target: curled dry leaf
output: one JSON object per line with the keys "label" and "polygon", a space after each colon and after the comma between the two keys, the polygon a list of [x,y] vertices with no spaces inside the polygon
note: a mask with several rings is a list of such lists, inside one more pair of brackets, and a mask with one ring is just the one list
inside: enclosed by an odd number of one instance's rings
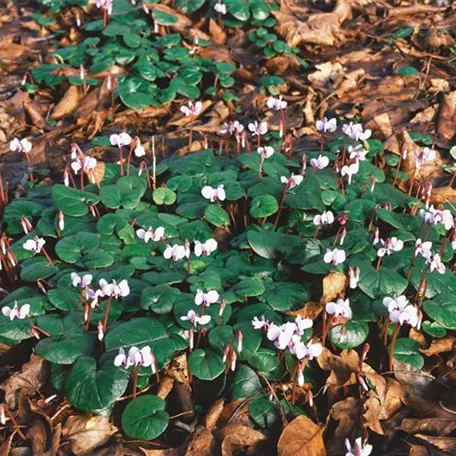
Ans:
{"label": "curled dry leaf", "polygon": [[363,414],[365,425],[375,433],[383,435],[384,433],[383,429],[381,425],[379,417],[381,410],[381,403],[378,397],[374,392],[370,391],[369,394],[370,397],[366,400],[364,404],[365,408],[365,412]]}
{"label": "curled dry leaf", "polygon": [[441,104],[437,120],[437,131],[445,140],[450,141],[454,137],[456,129],[456,91],[444,96]]}
{"label": "curled dry leaf", "polygon": [[190,388],[189,383],[189,377],[187,361],[187,357],[186,353],[183,353],[174,357],[170,365],[165,369],[165,375],[184,385],[189,389]]}
{"label": "curled dry leaf", "polygon": [[70,115],[79,107],[80,94],[81,96],[79,87],[75,85],[71,85],[59,103],[55,106],[49,118],[57,120],[66,117]]}
{"label": "curled dry leaf", "polygon": [[281,435],[278,444],[278,456],[326,456],[326,451],[323,440],[323,434],[325,427],[317,424],[304,415],[300,415],[287,425]]}
{"label": "curled dry leaf", "polygon": [[77,416],[69,416],[65,423],[62,432],[62,436],[70,441],[70,448],[72,452],[79,455],[88,454],[96,448],[106,442],[114,433],[119,429],[111,423],[109,417],[97,416],[92,416],[88,414]]}
{"label": "curled dry leaf", "polygon": [[211,407],[207,413],[205,419],[205,425],[207,429],[211,430],[215,429],[215,428],[223,410],[225,402],[223,398],[215,402]]}
{"label": "curled dry leaf", "polygon": [[415,434],[415,437],[428,443],[449,455],[453,455],[456,454],[456,438],[446,437],[434,437],[428,436],[421,434]]}
{"label": "curled dry leaf", "polygon": [[345,73],[345,68],[338,62],[326,62],[321,64],[315,65],[318,70],[308,75],[308,80],[315,86],[320,87],[324,87],[331,83],[335,82],[342,77]]}
{"label": "curled dry leaf", "polygon": [[8,407],[12,409],[16,409],[16,393],[20,388],[25,395],[32,395],[38,392],[45,383],[49,373],[48,366],[43,359],[38,356],[32,354],[28,363],[24,364],[20,372],[17,372],[12,375],[6,380],[1,387],[5,392],[5,401]]}
{"label": "curled dry leaf", "polygon": [[328,302],[333,301],[339,297],[344,296],[346,289],[348,285],[348,279],[344,273],[338,272],[330,272],[323,280],[323,291],[322,302]]}
{"label": "curled dry leaf", "polygon": [[323,348],[323,352],[317,359],[319,366],[324,370],[331,372],[326,382],[325,388],[332,386],[338,387],[351,385],[357,383],[356,373],[359,371],[359,364],[360,360],[357,352],[353,350],[343,350],[340,355],[340,356],[332,354],[327,348]]}
{"label": "curled dry leaf", "polygon": [[161,399],[165,400],[171,391],[174,385],[174,379],[169,377],[165,376],[160,382],[158,389],[157,394]]}
{"label": "curled dry leaf", "polygon": [[202,426],[198,426],[193,434],[190,442],[185,453],[185,456],[211,456],[216,453],[215,444],[215,440],[213,435],[211,431]]}
{"label": "curled dry leaf", "polygon": [[445,336],[444,338],[438,339],[433,340],[429,348],[425,349],[420,349],[421,353],[427,356],[431,356],[446,352],[449,352],[453,351],[455,345],[456,339],[454,336]]}
{"label": "curled dry leaf", "polygon": [[227,424],[220,432],[219,435],[222,441],[222,446],[221,448],[222,456],[233,456],[233,451],[241,447],[254,447],[266,439],[265,435],[260,432],[249,427],[238,423]]}
{"label": "curled dry leaf", "polygon": [[422,418],[418,419],[412,418],[407,418],[402,420],[400,427],[401,429],[410,434],[422,433],[429,434],[436,436],[440,436],[444,437],[452,433],[456,428],[456,418],[449,419],[439,418],[427,418],[429,419]]}
{"label": "curled dry leaf", "polygon": [[456,201],[456,189],[448,186],[443,187],[433,188],[432,191],[430,201],[432,204],[437,205],[442,204],[446,202],[455,203]]}
{"label": "curled dry leaf", "polygon": [[323,304],[320,302],[309,302],[303,307],[295,311],[291,311],[287,312],[287,315],[295,317],[300,316],[303,318],[309,318],[313,320],[317,319],[323,309]]}
{"label": "curled dry leaf", "polygon": [[362,403],[360,400],[353,397],[348,397],[348,398],[333,405],[330,411],[331,417],[339,422],[334,433],[334,438],[332,438],[327,442],[328,452],[335,454],[342,454],[342,450],[344,450],[343,442],[348,436],[353,435],[355,430],[360,428],[361,424],[361,419]]}

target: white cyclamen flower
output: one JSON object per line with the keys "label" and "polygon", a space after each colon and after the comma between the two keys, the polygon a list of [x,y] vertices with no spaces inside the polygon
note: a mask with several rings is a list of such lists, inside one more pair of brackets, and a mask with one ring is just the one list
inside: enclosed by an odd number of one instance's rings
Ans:
{"label": "white cyclamen flower", "polygon": [[314,158],[310,160],[310,163],[312,167],[318,169],[322,169],[326,168],[329,164],[329,159],[327,156],[319,155],[318,158]]}
{"label": "white cyclamen flower", "polygon": [[256,121],[248,124],[248,128],[252,133],[253,136],[261,135],[265,135],[268,131],[268,127],[267,122],[263,122],[259,123]]}
{"label": "white cyclamen flower", "polygon": [[274,148],[270,146],[266,146],[264,147],[258,147],[257,152],[263,159],[267,159],[271,157],[274,153]]}
{"label": "white cyclamen flower", "polygon": [[421,150],[415,150],[413,153],[415,157],[416,169],[420,169],[424,163],[434,161],[436,157],[436,152],[435,150],[431,148],[426,147]]}
{"label": "white cyclamen flower", "polygon": [[184,246],[175,244],[173,245],[168,245],[165,250],[164,253],[164,258],[169,260],[178,261],[184,258],[188,258],[189,256],[189,252],[187,248]]}
{"label": "white cyclamen flower", "polygon": [[391,237],[393,238],[388,238],[385,242],[383,239],[379,239],[382,246],[377,252],[377,256],[382,257],[386,255],[390,255],[394,252],[396,252],[401,251],[404,245],[403,241],[396,238],[397,237]]}
{"label": "white cyclamen flower", "polygon": [[347,454],[346,452],[345,456],[370,456],[371,453],[373,449],[372,445],[368,444],[367,443],[363,445],[361,437],[360,437],[355,440],[355,443],[352,448],[349,440],[347,439],[346,438],[345,443],[347,450]]}
{"label": "white cyclamen flower", "polygon": [[330,264],[334,265],[338,265],[344,262],[346,258],[346,255],[344,250],[339,249],[335,248],[334,250],[327,249],[327,250],[324,256],[324,262]]}
{"label": "white cyclamen flower", "polygon": [[216,12],[221,14],[224,15],[227,13],[226,5],[222,3],[217,3],[214,5],[214,9]]}
{"label": "white cyclamen flower", "polygon": [[197,116],[201,113],[202,109],[202,102],[198,101],[199,102],[194,103],[190,100],[187,106],[182,106],[181,105],[180,110],[186,117],[193,116]]}
{"label": "white cyclamen flower", "polygon": [[42,249],[46,242],[43,238],[37,236],[33,239],[27,240],[27,241],[23,243],[23,248],[26,250],[31,251],[35,253],[40,253]]}
{"label": "white cyclamen flower", "polygon": [[130,289],[127,280],[123,280],[118,283],[114,280],[110,284],[104,279],[99,279],[99,285],[104,297],[105,296],[113,297],[116,299],[130,295]]}
{"label": "white cyclamen flower", "polygon": [[132,140],[131,136],[127,133],[123,132],[119,134],[112,134],[110,137],[110,142],[112,146],[122,147],[130,144]]}
{"label": "white cyclamen flower", "polygon": [[295,175],[293,174],[288,178],[284,176],[281,176],[281,183],[286,184],[290,189],[300,185],[304,179],[302,175]]}
{"label": "white cyclamen flower", "polygon": [[446,269],[444,264],[442,263],[441,258],[439,253],[436,253],[432,259],[428,257],[428,263],[430,263],[430,270],[431,272],[435,270],[441,274],[444,274]]}
{"label": "white cyclamen flower", "polygon": [[311,360],[316,357],[320,356],[323,350],[321,343],[316,343],[310,342],[306,344],[302,342],[296,336],[292,347],[290,347],[290,353],[295,354],[298,360],[303,360],[301,359]]}
{"label": "white cyclamen flower", "polygon": [[368,153],[368,151],[364,149],[361,145],[355,146],[357,147],[348,146],[348,150],[350,159],[355,160],[365,161],[366,160],[366,156]]}
{"label": "white cyclamen flower", "polygon": [[10,150],[14,152],[26,153],[30,152],[32,148],[32,144],[25,138],[24,138],[20,140],[18,138],[14,138],[10,143]]}
{"label": "white cyclamen flower", "polygon": [[348,271],[349,279],[349,287],[352,289],[356,289],[358,285],[358,283],[360,279],[360,269],[357,265],[355,268],[349,267]]}
{"label": "white cyclamen flower", "polygon": [[417,307],[411,304],[403,294],[395,299],[390,297],[385,297],[383,300],[383,305],[388,308],[389,316],[390,321],[394,323],[398,323],[402,325],[406,323],[411,325],[413,327],[417,327],[419,323],[419,316]]}
{"label": "white cyclamen flower", "polygon": [[218,245],[217,241],[214,239],[209,239],[203,243],[199,241],[195,240],[194,252],[197,257],[204,256],[208,256],[217,249],[217,245]]}
{"label": "white cyclamen flower", "polygon": [[206,315],[200,316],[197,314],[192,310],[188,311],[187,315],[179,318],[183,321],[189,321],[196,327],[198,324],[202,326],[210,322],[211,318],[211,316],[210,315]]}
{"label": "white cyclamen flower", "polygon": [[157,242],[161,240],[164,236],[165,230],[163,227],[158,227],[154,230],[151,226],[147,230],[141,229],[137,229],[136,233],[139,239],[144,240],[145,243],[147,243],[151,240]]}
{"label": "white cyclamen flower", "polygon": [[93,277],[91,274],[86,274],[82,276],[82,278],[76,273],[72,272],[74,273],[71,273],[71,279],[73,287],[79,287],[84,288],[90,285],[92,281]]}
{"label": "white cyclamen flower", "polygon": [[2,314],[7,317],[12,321],[16,318],[20,319],[24,319],[28,317],[31,308],[30,304],[25,304],[20,307],[19,308],[18,304],[16,300],[12,309],[8,306],[6,306],[2,307]]}
{"label": "white cyclamen flower", "polygon": [[330,315],[334,315],[336,317],[343,317],[347,319],[352,319],[352,311],[349,303],[349,299],[343,300],[345,299],[339,299],[335,302],[328,302],[325,308],[326,312]]}
{"label": "white cyclamen flower", "polygon": [[199,289],[198,289],[196,294],[195,297],[194,301],[196,305],[202,305],[206,307],[208,307],[212,304],[217,302],[219,299],[219,294],[216,290],[212,290],[206,293]]}
{"label": "white cyclamen flower", "polygon": [[334,214],[330,211],[325,211],[320,215],[316,215],[313,220],[313,223],[318,226],[323,225],[328,225],[333,223],[335,219]]}
{"label": "white cyclamen flower", "polygon": [[330,132],[332,133],[336,131],[337,127],[337,120],[338,119],[334,118],[329,119],[325,117],[322,119],[317,121],[316,123],[316,127],[319,132],[323,133]]}
{"label": "white cyclamen flower", "polygon": [[202,196],[212,202],[219,201],[223,201],[226,199],[226,195],[223,184],[221,184],[216,188],[214,188],[208,185],[203,187],[201,191]]}
{"label": "white cyclamen flower", "polygon": [[350,185],[352,181],[352,177],[358,173],[359,171],[359,161],[356,161],[355,163],[348,165],[343,166],[341,170],[341,174],[344,178],[344,176],[348,176],[348,184]]}
{"label": "white cyclamen flower", "polygon": [[275,98],[271,96],[271,97],[268,98],[267,103],[268,108],[276,110],[282,110],[286,108],[287,106],[287,102],[283,100],[282,101],[282,96],[279,96],[279,98]]}

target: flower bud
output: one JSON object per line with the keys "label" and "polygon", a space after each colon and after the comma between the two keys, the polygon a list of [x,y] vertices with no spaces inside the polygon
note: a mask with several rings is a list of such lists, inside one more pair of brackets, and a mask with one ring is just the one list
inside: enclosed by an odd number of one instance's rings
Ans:
{"label": "flower bud", "polygon": [[222,317],[224,310],[226,306],[226,300],[224,299],[222,299],[220,304],[219,317]]}
{"label": "flower bud", "polygon": [[225,363],[228,357],[230,350],[230,345],[227,345],[224,350],[223,359],[221,360]]}
{"label": "flower bud", "polygon": [[194,346],[194,333],[193,328],[189,330],[189,347],[190,353],[193,350]]}
{"label": "flower bud", "polygon": [[236,368],[237,355],[235,351],[231,351],[231,370],[234,372]]}
{"label": "flower bud", "polygon": [[64,229],[64,215],[62,211],[59,211],[58,214],[58,226],[60,231],[63,231]]}
{"label": "flower bud", "polygon": [[104,338],[104,331],[103,324],[100,320],[98,323],[98,328],[97,326],[98,332],[98,340],[101,342]]}
{"label": "flower bud", "polygon": [[243,335],[241,331],[237,331],[237,349],[240,354],[242,352],[243,344]]}

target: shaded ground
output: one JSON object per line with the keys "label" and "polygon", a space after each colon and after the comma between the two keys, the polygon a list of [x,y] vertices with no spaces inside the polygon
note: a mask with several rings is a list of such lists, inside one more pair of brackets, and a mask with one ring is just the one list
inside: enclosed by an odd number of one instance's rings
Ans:
{"label": "shaded ground", "polygon": [[[434,183],[433,202],[456,201],[455,190],[449,186],[455,153],[456,117],[456,4],[437,2],[339,0],[335,2],[282,0],[276,30],[291,46],[297,46],[309,66],[305,69],[290,55],[265,60],[247,38],[248,28],[224,31],[198,16],[174,29],[192,38],[197,28],[215,43],[203,50],[211,59],[234,62],[239,114],[235,111],[236,105],[217,94],[205,100],[203,112],[195,122],[193,150],[201,149],[205,140],[216,149],[222,140],[219,133],[225,121],[237,119],[244,122],[263,118],[267,96],[261,88],[260,78],[266,74],[279,75],[286,81],[279,90],[289,105],[285,122],[291,133],[294,150],[317,146],[319,141],[314,125],[324,115],[360,120],[382,140],[386,151],[399,156],[405,144],[412,148],[414,142],[436,146],[443,160],[427,168],[426,175]],[[26,163],[17,155],[9,151],[9,142],[14,136],[29,137],[34,145],[32,161],[37,168],[50,168],[50,179],[59,179],[73,140],[103,162],[114,161],[115,151],[108,147],[93,146],[89,140],[125,129],[141,138],[150,159],[153,135],[159,156],[188,153],[188,120],[179,113],[180,101],[139,111],[126,108],[104,84],[84,94],[80,87],[64,85],[49,88],[41,87],[34,95],[21,91],[21,84],[31,69],[43,63],[53,63],[52,49],[80,41],[84,35],[75,27],[73,9],[58,15],[56,29],[67,26],[68,34],[62,37],[52,29],[39,26],[31,16],[38,5],[23,1],[4,4],[0,10],[0,169],[4,180],[16,186],[26,174]],[[278,431],[257,432],[247,427],[248,419],[245,403],[227,404],[217,403],[198,424],[186,390],[175,385],[173,392],[177,415],[190,409],[191,420],[176,418],[168,434],[158,443],[126,442],[107,419],[76,416],[61,395],[48,406],[42,400],[55,392],[46,381],[46,370],[39,359],[34,358],[27,364],[33,344],[28,342],[9,350],[5,347],[0,359],[0,380],[7,395],[15,396],[20,422],[28,422],[29,441],[26,445],[4,428],[5,441],[0,448],[0,454],[8,454],[10,446],[30,448],[16,448],[9,454],[81,454],[90,426],[97,428],[95,440],[102,449],[89,449],[90,454],[205,455],[214,437],[223,454],[228,455],[243,447],[250,447],[253,455],[275,454]],[[324,407],[312,416],[327,424],[325,439],[329,454],[337,454],[345,427],[359,421],[362,415],[377,436],[373,440],[376,454],[426,456],[456,453],[456,414],[454,360],[454,335],[450,334],[424,352],[433,366],[428,372],[404,370],[396,372],[396,380],[370,372],[383,387],[383,402],[367,408],[348,394],[341,400],[337,393],[355,385],[359,358],[329,357],[322,367],[332,374]],[[180,367],[170,368],[171,384],[162,383],[164,392],[176,379],[187,384]],[[178,449],[164,450],[171,442],[181,445]],[[295,439],[300,430],[291,429],[289,439]],[[279,122],[278,115],[267,120],[273,125]],[[443,163],[450,168],[447,174],[439,167]],[[93,76],[105,82],[107,74]],[[105,172],[101,163],[97,173]],[[403,172],[410,171],[406,162]]]}

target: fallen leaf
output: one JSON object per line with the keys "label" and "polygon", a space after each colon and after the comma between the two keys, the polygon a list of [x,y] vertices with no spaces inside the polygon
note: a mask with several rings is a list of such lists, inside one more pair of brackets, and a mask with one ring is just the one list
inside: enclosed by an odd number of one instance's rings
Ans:
{"label": "fallen leaf", "polygon": [[193,434],[190,442],[185,453],[185,456],[212,456],[215,452],[215,440],[213,435],[211,431],[202,426],[198,426]]}
{"label": "fallen leaf", "polygon": [[287,315],[295,317],[299,316],[302,318],[309,318],[313,320],[317,319],[321,313],[323,309],[323,304],[320,302],[309,302],[303,307],[295,311],[291,311],[287,312]]}
{"label": "fallen leaf", "polygon": [[220,26],[214,19],[210,18],[209,21],[209,30],[210,38],[213,43],[217,45],[223,45],[226,43],[227,39],[227,35],[224,30]]}
{"label": "fallen leaf", "polygon": [[32,125],[42,130],[46,126],[46,122],[43,115],[42,108],[37,102],[31,100],[24,103],[24,110],[30,119]]}
{"label": "fallen leaf", "polygon": [[415,434],[414,437],[425,441],[442,451],[443,451],[449,455],[453,455],[456,454],[456,438],[444,437],[432,437],[421,434]]}
{"label": "fallen leaf", "polygon": [[267,438],[262,433],[248,426],[236,423],[232,423],[222,428],[218,435],[222,441],[222,446],[221,448],[222,456],[233,456],[233,450],[242,447],[246,446],[250,447],[259,444]]}
{"label": "fallen leaf", "polygon": [[450,141],[454,137],[456,129],[456,91],[451,93],[444,96],[442,101],[440,107],[437,119],[437,131],[445,140]]}
{"label": "fallen leaf", "polygon": [[346,289],[348,285],[348,279],[344,273],[338,272],[330,272],[323,280],[323,292],[322,301],[326,303],[332,301],[336,299],[344,296]]}
{"label": "fallen leaf", "polygon": [[31,354],[30,361],[23,365],[21,371],[13,374],[6,380],[1,387],[5,392],[5,402],[10,409],[16,409],[16,393],[20,388],[25,395],[31,396],[37,393],[45,383],[48,377],[49,372],[49,368],[43,359],[38,356]]}
{"label": "fallen leaf", "polygon": [[333,419],[339,422],[333,436],[327,444],[329,453],[338,454],[343,454],[343,450],[345,450],[344,440],[352,434],[354,430],[360,428],[362,419],[361,417],[362,403],[360,400],[353,397],[348,397],[348,398],[333,405],[330,411],[330,414]]}
{"label": "fallen leaf", "polygon": [[174,385],[174,379],[167,376],[164,376],[160,382],[157,393],[156,393],[161,399],[165,400],[171,391]]}
{"label": "fallen leaf", "polygon": [[278,456],[323,456],[327,455],[322,436],[325,428],[326,427],[316,424],[306,416],[300,415],[287,425],[284,429],[280,437],[278,444]]}
{"label": "fallen leaf", "polygon": [[436,355],[441,353],[453,351],[456,339],[454,336],[445,336],[444,338],[438,339],[433,340],[429,348],[425,349],[420,349],[420,352],[427,356],[431,356]]}
{"label": "fallen leaf", "polygon": [[344,75],[345,71],[344,67],[338,62],[325,62],[325,63],[314,65],[318,70],[308,75],[308,79],[314,86],[321,87],[326,87],[329,83],[333,83],[337,80]]}
{"label": "fallen leaf", "polygon": [[226,401],[222,398],[215,402],[211,407],[207,413],[205,419],[205,427],[210,430],[216,429],[215,428],[223,410],[225,402]]}
{"label": "fallen leaf", "polygon": [[437,418],[428,418],[430,419],[422,418],[417,419],[415,418],[407,418],[402,420],[400,427],[400,429],[411,434],[422,433],[434,435],[443,437],[448,435],[452,433],[456,428],[456,417],[451,419]]}
{"label": "fallen leaf", "polygon": [[80,95],[80,91],[79,86],[71,85],[59,103],[55,106],[49,118],[57,120],[66,117],[70,115],[77,109],[79,105]]}
{"label": "fallen leaf", "polygon": [[340,356],[332,354],[327,348],[324,348],[322,354],[317,359],[319,366],[324,370],[331,372],[326,382],[326,387],[331,386],[339,387],[351,385],[357,383],[356,373],[359,371],[359,356],[357,352],[353,350],[343,350],[340,355]]}
{"label": "fallen leaf", "polygon": [[365,425],[373,431],[383,436],[384,432],[380,422],[381,404],[380,400],[374,392],[370,391],[369,392],[370,397],[365,401],[365,412],[363,413],[363,417],[365,421]]}
{"label": "fallen leaf", "polygon": [[111,423],[109,417],[99,416],[92,416],[88,414],[68,417],[63,427],[62,436],[70,441],[70,448],[73,453],[80,455],[89,453],[99,446],[105,443],[114,433],[119,429]]}

